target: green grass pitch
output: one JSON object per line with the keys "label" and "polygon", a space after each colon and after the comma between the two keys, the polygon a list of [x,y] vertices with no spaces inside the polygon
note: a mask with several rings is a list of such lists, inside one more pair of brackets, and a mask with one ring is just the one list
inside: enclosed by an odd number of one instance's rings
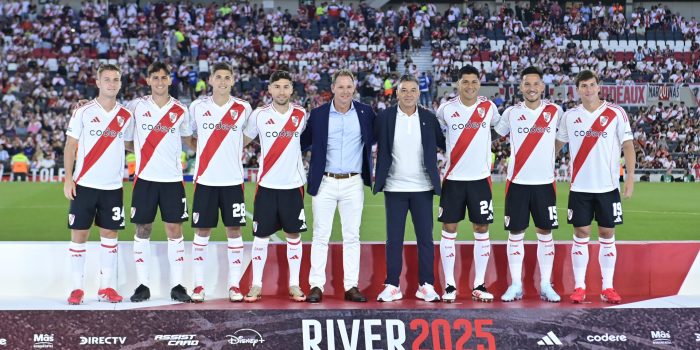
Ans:
{"label": "green grass pitch", "polygon": [[[623,201],[624,224],[617,229],[617,239],[637,241],[652,240],[700,240],[700,184],[686,183],[636,183],[634,197]],[[70,236],[66,227],[68,202],[63,196],[61,183],[0,183],[0,241],[67,241]],[[383,195],[374,195],[366,188],[361,234],[362,241],[385,241],[386,230]],[[492,240],[506,240],[507,234],[503,227],[504,183],[493,183],[495,220],[490,230]],[[572,240],[572,227],[566,223],[566,211],[569,183],[559,183],[557,188],[560,228],[554,232],[556,240]],[[313,216],[311,208],[311,198],[308,194],[305,198],[307,223],[310,230],[302,236],[305,241],[311,241]],[[470,241],[473,237],[470,223],[461,222],[458,239]],[[247,211],[252,212],[255,185],[247,183],[245,189]],[[153,240],[162,240],[166,237],[158,214],[153,231]],[[133,240],[134,226],[127,222],[127,227],[120,235],[120,240]],[[128,216],[131,199],[131,184],[125,182],[125,211]],[[335,242],[341,240],[339,217],[336,213],[332,238]],[[406,228],[406,241],[416,240],[409,216]],[[224,231],[221,225],[213,232],[213,240],[224,240]],[[244,230],[244,238],[247,242],[252,239],[250,218]],[[192,240],[193,232],[188,221],[183,232],[187,240]],[[191,208],[193,185],[187,183],[188,208]],[[435,220],[434,237],[439,240],[441,224]],[[526,240],[535,240],[532,223],[526,235]],[[435,219],[439,199],[435,197]],[[92,240],[97,239],[96,229],[93,228]]]}

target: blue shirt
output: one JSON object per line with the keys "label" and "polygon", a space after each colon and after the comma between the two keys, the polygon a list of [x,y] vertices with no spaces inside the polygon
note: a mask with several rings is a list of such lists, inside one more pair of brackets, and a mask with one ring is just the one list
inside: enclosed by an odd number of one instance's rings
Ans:
{"label": "blue shirt", "polygon": [[353,102],[346,113],[340,113],[335,108],[332,100],[330,106],[327,150],[325,171],[333,173],[360,173],[362,168],[363,145],[359,120]]}
{"label": "blue shirt", "polygon": [[430,79],[426,76],[422,75],[418,78],[419,82],[419,90],[423,92],[428,91],[429,91],[430,85]]}

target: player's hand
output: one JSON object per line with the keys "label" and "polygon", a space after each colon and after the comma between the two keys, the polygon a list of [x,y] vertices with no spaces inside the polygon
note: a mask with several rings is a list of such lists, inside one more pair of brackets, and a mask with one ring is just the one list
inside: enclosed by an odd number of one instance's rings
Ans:
{"label": "player's hand", "polygon": [[72,178],[66,178],[64,182],[64,194],[66,198],[73,201],[76,195],[76,186]]}
{"label": "player's hand", "polygon": [[625,181],[624,186],[623,197],[624,199],[628,199],[632,197],[634,189],[634,181],[630,179],[627,181]]}
{"label": "player's hand", "polygon": [[90,101],[85,99],[80,99],[73,107],[71,111],[72,112],[73,112],[83,106]]}

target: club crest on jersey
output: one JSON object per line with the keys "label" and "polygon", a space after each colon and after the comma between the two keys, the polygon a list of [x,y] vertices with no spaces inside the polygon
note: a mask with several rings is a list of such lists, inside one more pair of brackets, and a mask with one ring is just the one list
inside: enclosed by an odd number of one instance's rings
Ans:
{"label": "club crest on jersey", "polygon": [[605,126],[608,120],[609,119],[605,116],[601,116],[600,120],[600,124],[601,126]]}
{"label": "club crest on jersey", "polygon": [[572,209],[568,209],[568,220],[571,220],[573,216],[573,211]]}
{"label": "club crest on jersey", "polygon": [[73,214],[69,214],[68,216],[68,220],[70,225],[74,225],[73,224],[75,220],[75,215]]}
{"label": "club crest on jersey", "polygon": [[196,224],[198,222],[199,218],[199,213],[197,212],[193,212],[192,216],[193,222],[194,223]]}
{"label": "club crest on jersey", "polygon": [[238,116],[238,111],[236,110],[232,110],[231,109],[230,114],[233,119],[236,119]]}
{"label": "club crest on jersey", "polygon": [[123,127],[125,121],[123,117],[119,116],[117,116],[117,122],[119,126],[119,127]]}
{"label": "club crest on jersey", "polygon": [[479,116],[483,118],[485,114],[485,109],[483,107],[479,107],[478,109],[477,107],[477,111],[479,115]]}
{"label": "club crest on jersey", "polygon": [[131,207],[130,212],[130,218],[132,218],[133,219],[135,215],[136,211],[136,208],[135,207]]}
{"label": "club crest on jersey", "polygon": [[292,116],[292,122],[296,128],[297,126],[298,128],[299,122],[299,118],[295,116]]}
{"label": "club crest on jersey", "polygon": [[170,112],[169,115],[170,122],[173,123],[176,121],[178,116],[177,113],[173,112]]}
{"label": "club crest on jersey", "polygon": [[510,216],[504,216],[504,220],[505,226],[509,226],[510,218]]}
{"label": "club crest on jersey", "polygon": [[544,112],[543,115],[545,122],[549,123],[551,119],[551,113],[547,112]]}

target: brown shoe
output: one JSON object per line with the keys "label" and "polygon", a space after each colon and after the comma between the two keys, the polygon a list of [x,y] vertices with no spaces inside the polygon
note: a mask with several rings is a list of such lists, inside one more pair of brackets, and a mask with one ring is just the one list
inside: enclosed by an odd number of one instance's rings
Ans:
{"label": "brown shoe", "polygon": [[313,287],[310,291],[310,293],[307,298],[308,303],[318,303],[322,301],[322,294],[323,294],[321,289],[317,287]]}
{"label": "brown shoe", "polygon": [[361,293],[357,287],[354,287],[344,293],[345,300],[355,302],[367,302],[367,298]]}

